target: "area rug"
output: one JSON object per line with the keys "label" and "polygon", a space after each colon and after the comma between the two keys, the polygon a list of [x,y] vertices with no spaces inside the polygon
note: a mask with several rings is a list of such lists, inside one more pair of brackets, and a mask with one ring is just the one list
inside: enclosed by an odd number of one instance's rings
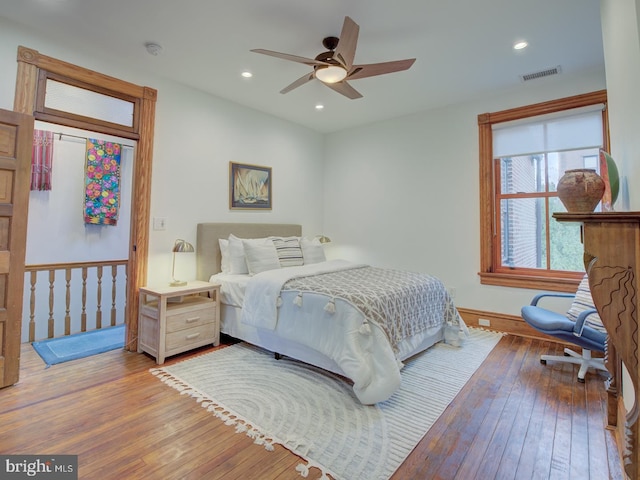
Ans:
{"label": "area rug", "polygon": [[125,328],[123,324],[118,326],[105,328],[88,332],[84,332],[67,336],[40,341],[33,342],[32,346],[48,366],[94,355],[123,347],[124,343]]}
{"label": "area rug", "polygon": [[470,328],[470,336],[460,348],[440,343],[407,362],[402,371],[402,386],[390,399],[374,406],[363,406],[356,398],[349,383],[335,375],[291,359],[274,360],[273,354],[244,343],[235,344],[170,366],[151,369],[151,373],[173,388],[196,399],[203,407],[230,425],[235,425],[237,433],[245,433],[270,451],[274,444],[280,444],[305,460],[296,468],[304,478],[312,467],[320,468],[323,478],[380,480],[389,479],[477,369],[502,336],[498,333]]}

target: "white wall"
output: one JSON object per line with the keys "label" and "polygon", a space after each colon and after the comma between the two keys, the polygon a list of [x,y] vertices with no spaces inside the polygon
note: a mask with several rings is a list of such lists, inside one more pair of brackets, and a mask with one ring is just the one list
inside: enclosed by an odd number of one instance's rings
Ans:
{"label": "white wall", "polygon": [[609,117],[611,134],[612,154],[620,168],[623,187],[621,198],[616,205],[617,210],[640,210],[640,135],[640,11],[640,0],[601,0],[601,13],[609,107]]}
{"label": "white wall", "polygon": [[324,230],[335,242],[333,256],[350,255],[360,261],[431,273],[441,278],[447,286],[455,288],[456,304],[462,307],[518,315],[522,306],[528,304],[534,292],[530,290],[488,286],[481,285],[477,273],[480,267],[479,246],[479,160],[477,115],[605,88],[604,72],[594,72],[590,75],[573,78],[562,76],[524,85],[496,97],[425,112],[329,135],[327,139]]}
{"label": "white wall", "polygon": [[[153,86],[159,90],[156,116],[151,216],[167,218],[167,231],[152,231],[150,241],[149,283],[165,282],[170,276],[171,248],[176,238],[183,238],[195,244],[197,222],[242,222],[299,223],[303,225],[303,233],[312,236],[322,232],[323,159],[324,155],[323,136],[307,129],[176,84],[158,81]],[[269,211],[248,211],[229,210],[229,161],[272,167],[273,210]],[[192,279],[195,275],[195,255],[181,254],[176,263],[176,277]]]}
{"label": "white wall", "polygon": [[[67,136],[54,135],[52,173],[52,189],[48,191],[31,191],[29,198],[29,212],[27,232],[26,264],[39,264],[110,260],[124,260],[128,259],[131,210],[131,193],[134,155],[133,148],[124,147],[121,154],[120,177],[120,206],[117,225],[89,225],[84,223],[83,213],[84,187],[84,173],[86,150],[85,140]],[[34,128],[88,138],[97,138],[132,145],[135,141],[80,130],[37,121]]]}

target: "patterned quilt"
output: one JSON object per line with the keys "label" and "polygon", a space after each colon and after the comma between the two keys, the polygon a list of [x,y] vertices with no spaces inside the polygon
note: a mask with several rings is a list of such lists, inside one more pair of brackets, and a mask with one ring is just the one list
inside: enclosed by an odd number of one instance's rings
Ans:
{"label": "patterned quilt", "polygon": [[394,351],[402,340],[426,330],[431,327],[445,324],[459,326],[461,319],[446,289],[439,279],[427,274],[364,266],[355,268],[294,278],[284,284],[283,289],[304,292],[313,292],[326,295],[332,299],[339,298],[348,302],[363,313],[367,321],[375,323],[385,332]]}

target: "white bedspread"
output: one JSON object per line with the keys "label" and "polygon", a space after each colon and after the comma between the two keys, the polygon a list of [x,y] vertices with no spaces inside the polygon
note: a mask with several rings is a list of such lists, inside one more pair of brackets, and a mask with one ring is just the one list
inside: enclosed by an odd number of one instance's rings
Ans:
{"label": "white bedspread", "polygon": [[[321,263],[262,272],[249,279],[246,286],[241,318],[243,323],[264,331],[275,331],[279,337],[290,340],[318,351],[335,362],[352,381],[355,394],[363,404],[373,404],[388,399],[400,386],[402,365],[384,329],[370,319],[350,301],[337,297],[331,298],[324,294],[305,291],[303,296],[297,291],[282,288],[290,280],[311,275],[367,267],[342,260],[333,260]],[[466,327],[444,291],[449,315],[442,315],[436,324],[427,326],[425,330],[407,340],[431,338],[429,345],[443,339],[457,345],[465,335]],[[336,309],[327,309],[329,298]]]}
{"label": "white bedspread", "polygon": [[246,287],[242,313],[242,322],[246,324],[261,328],[266,328],[272,330],[276,329],[278,314],[278,304],[282,288],[287,281],[302,276],[337,271],[343,269],[359,268],[361,266],[345,260],[333,260],[314,264],[270,270],[257,274],[249,280]]}

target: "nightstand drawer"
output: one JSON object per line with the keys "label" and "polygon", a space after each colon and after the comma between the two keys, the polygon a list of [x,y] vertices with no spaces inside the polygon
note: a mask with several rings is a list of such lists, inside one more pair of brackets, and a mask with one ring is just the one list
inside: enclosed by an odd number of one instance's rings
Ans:
{"label": "nightstand drawer", "polygon": [[167,334],[166,339],[166,347],[167,351],[171,351],[175,349],[179,349],[194,344],[201,344],[209,342],[213,343],[215,338],[215,323],[209,323],[200,326]]}
{"label": "nightstand drawer", "polygon": [[191,310],[190,311],[167,315],[166,320],[166,332],[170,333],[215,322],[216,318],[216,314],[215,309],[211,308],[212,304],[208,304]]}

